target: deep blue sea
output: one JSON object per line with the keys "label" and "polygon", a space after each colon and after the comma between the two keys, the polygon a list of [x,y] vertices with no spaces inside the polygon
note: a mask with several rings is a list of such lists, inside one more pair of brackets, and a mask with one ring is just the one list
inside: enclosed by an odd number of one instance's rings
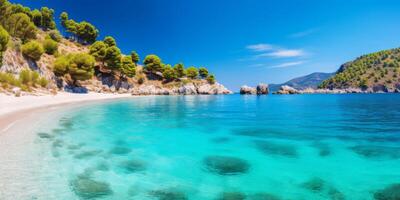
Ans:
{"label": "deep blue sea", "polygon": [[35,141],[37,148],[44,150],[42,156],[50,159],[43,159],[50,170],[43,174],[50,182],[66,189],[59,193],[58,200],[81,199],[106,199],[115,200],[132,199],[145,200],[149,199],[170,200],[192,199],[197,200],[238,200],[242,199],[257,200],[317,200],[321,199],[342,200],[360,200],[377,199],[398,200],[400,195],[400,166],[400,94],[348,94],[344,95],[294,95],[242,96],[238,95],[216,96],[167,96],[143,97],[89,104],[64,110],[46,126],[38,129]]}

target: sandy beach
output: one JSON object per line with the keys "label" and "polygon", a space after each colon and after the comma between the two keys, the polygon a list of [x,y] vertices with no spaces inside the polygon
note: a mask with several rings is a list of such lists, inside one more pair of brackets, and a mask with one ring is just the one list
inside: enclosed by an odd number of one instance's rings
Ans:
{"label": "sandy beach", "polygon": [[37,109],[46,108],[52,106],[58,106],[64,104],[69,104],[73,103],[82,102],[94,101],[115,99],[133,97],[129,94],[111,94],[97,93],[79,94],[75,94],[62,92],[55,95],[31,96],[24,96],[18,97],[2,94],[0,94],[0,133],[5,132],[12,125],[14,121],[21,118],[31,111]]}

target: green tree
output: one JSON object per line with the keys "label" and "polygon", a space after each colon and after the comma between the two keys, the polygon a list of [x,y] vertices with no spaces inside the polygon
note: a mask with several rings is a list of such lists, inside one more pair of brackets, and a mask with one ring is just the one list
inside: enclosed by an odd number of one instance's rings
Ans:
{"label": "green tree", "polygon": [[133,62],[130,56],[123,56],[121,62],[121,70],[123,74],[129,77],[134,77],[136,73],[136,66]]}
{"label": "green tree", "polygon": [[179,63],[175,65],[174,68],[173,68],[177,76],[177,78],[182,78],[186,76],[186,72],[184,68],[184,65],[181,63]]}
{"label": "green tree", "polygon": [[58,49],[58,43],[55,41],[51,39],[45,39],[43,43],[43,47],[46,53],[50,55],[54,55],[54,53],[56,53]]}
{"label": "green tree", "polygon": [[140,59],[138,53],[136,51],[132,51],[131,54],[131,58],[133,63],[137,64],[138,63]]}
{"label": "green tree", "polygon": [[215,76],[213,75],[211,75],[207,77],[206,80],[207,80],[209,84],[215,84],[216,80],[215,82]]}
{"label": "green tree", "polygon": [[110,36],[106,36],[104,39],[104,43],[109,47],[116,46],[116,42],[114,38]]}
{"label": "green tree", "polygon": [[160,58],[157,56],[153,54],[146,56],[143,62],[144,64],[144,69],[151,73],[162,72],[163,68],[162,62]]}
{"label": "green tree", "polygon": [[53,40],[57,42],[60,42],[62,39],[62,37],[59,31],[57,30],[52,30],[48,32],[48,36]]}
{"label": "green tree", "polygon": [[62,26],[66,29],[67,27],[66,28],[67,24],[66,26],[68,19],[69,21],[69,17],[67,12],[62,12],[60,15],[60,21]]}
{"label": "green tree", "polygon": [[192,79],[196,79],[199,74],[198,71],[198,69],[194,67],[190,67],[186,70],[187,76],[188,77]]}
{"label": "green tree", "polygon": [[81,42],[90,44],[96,41],[96,39],[98,36],[99,32],[96,28],[96,27],[89,23],[85,21],[79,23],[76,29],[76,33],[78,37]]}
{"label": "green tree", "polygon": [[33,22],[37,27],[41,27],[42,25],[42,13],[38,10],[36,9],[31,12],[32,17],[31,17]]}
{"label": "green tree", "polygon": [[47,7],[42,7],[40,12],[41,12],[42,19],[41,26],[43,29],[48,30],[48,29],[52,30],[56,28],[56,25],[54,21],[54,10]]}
{"label": "green tree", "polygon": [[105,56],[106,58],[107,49],[107,45],[102,41],[97,41],[91,45],[89,49],[91,55],[95,57],[96,60],[100,62],[104,62]]}
{"label": "green tree", "polygon": [[75,83],[77,79],[78,80],[85,80],[89,79],[93,76],[94,72],[94,69],[95,61],[94,57],[88,54],[84,53],[79,53],[75,54],[70,54],[63,56],[58,57],[54,63],[53,72],[58,76],[64,76],[65,74],[69,74]]}
{"label": "green tree", "polygon": [[121,62],[122,56],[121,52],[119,48],[115,46],[110,46],[112,47],[107,48],[105,59],[105,61],[108,67],[112,69],[119,69],[121,66]]}
{"label": "green tree", "polygon": [[44,50],[41,44],[36,41],[31,41],[27,43],[23,45],[22,44],[21,50],[23,55],[28,58],[33,60],[36,61],[40,60],[40,58],[44,52]]}
{"label": "green tree", "polygon": [[199,73],[200,77],[204,79],[205,78],[207,78],[209,73],[207,69],[203,67],[200,67],[199,69]]}
{"label": "green tree", "polygon": [[177,77],[175,70],[170,66],[172,65],[166,65],[164,68],[163,72],[163,76],[165,80],[169,82],[170,81],[172,81],[176,79]]}
{"label": "green tree", "polygon": [[12,36],[20,38],[23,42],[25,42],[31,39],[35,39],[37,31],[36,26],[32,23],[30,19],[26,14],[22,13],[16,13],[18,14],[14,14],[8,19],[4,28],[9,32]]}
{"label": "green tree", "polygon": [[8,49],[7,48],[10,37],[7,31],[0,25],[0,68],[2,65],[2,61],[4,52]]}

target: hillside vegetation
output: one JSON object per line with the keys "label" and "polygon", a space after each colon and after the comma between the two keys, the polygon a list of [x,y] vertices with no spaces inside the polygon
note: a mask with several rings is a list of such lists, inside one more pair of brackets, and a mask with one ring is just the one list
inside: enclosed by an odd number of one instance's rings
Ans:
{"label": "hillside vegetation", "polygon": [[324,81],[320,86],[320,88],[336,89],[357,88],[361,88],[362,90],[381,91],[387,92],[396,90],[400,88],[400,48],[395,48],[397,49],[386,50],[362,56],[353,61],[343,64],[334,76]]}
{"label": "hillside vegetation", "polygon": [[[43,90],[54,89],[62,89],[66,87],[81,87],[93,80],[97,80],[110,86],[117,81],[133,85],[140,85],[146,83],[162,85],[174,85],[185,84],[189,82],[206,82],[212,85],[216,81],[214,75],[210,74],[207,68],[191,66],[186,68],[183,63],[170,64],[164,63],[162,59],[154,54],[148,55],[141,61],[139,54],[133,50],[127,55],[122,53],[114,37],[108,36],[98,41],[99,30],[92,24],[86,21],[77,22],[64,12],[58,17],[62,29],[57,31],[54,10],[46,7],[32,10],[28,7],[18,4],[11,3],[7,0],[0,0],[0,70],[1,74],[0,83],[0,91],[14,86],[29,91],[42,88]],[[38,74],[37,80],[41,80],[39,84],[32,83],[24,84],[20,77],[23,70],[27,73]],[[103,80],[104,76],[111,81],[107,82]]]}

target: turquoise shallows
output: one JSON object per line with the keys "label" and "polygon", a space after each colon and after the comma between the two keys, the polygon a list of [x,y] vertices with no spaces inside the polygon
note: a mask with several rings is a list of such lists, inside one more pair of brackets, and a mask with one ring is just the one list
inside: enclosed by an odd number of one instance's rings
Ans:
{"label": "turquoise shallows", "polygon": [[[346,95],[242,96],[237,95],[221,96],[173,96],[143,97],[85,105],[60,114],[60,118],[53,118],[54,126],[38,130],[37,142],[38,148],[48,149],[42,156],[52,158],[47,160],[49,168],[58,169],[54,174],[46,174],[52,182],[60,181],[75,197],[85,199],[185,199],[201,200],[230,199],[293,199],[347,199],[358,200],[371,199],[390,192],[390,185],[400,183],[400,95],[392,94],[350,94]],[[60,193],[59,199],[63,199],[64,193]]]}

